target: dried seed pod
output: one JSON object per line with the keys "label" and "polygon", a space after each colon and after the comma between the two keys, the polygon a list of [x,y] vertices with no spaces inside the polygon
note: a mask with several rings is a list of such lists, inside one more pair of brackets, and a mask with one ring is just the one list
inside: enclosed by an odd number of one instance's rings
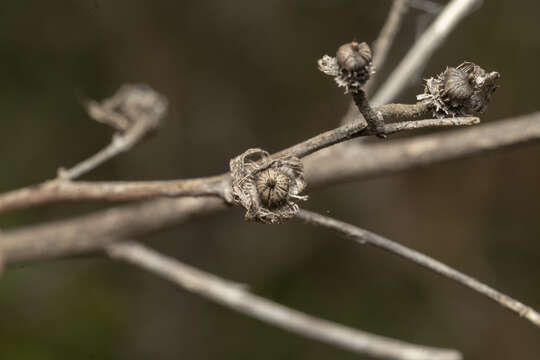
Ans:
{"label": "dried seed pod", "polygon": [[333,76],[338,86],[345,87],[346,92],[356,92],[366,83],[374,72],[372,64],[372,57],[370,47],[364,42],[360,43],[352,41],[339,47],[335,57],[331,57],[326,55],[318,61],[319,70],[328,75]]}
{"label": "dried seed pod", "polygon": [[444,88],[441,94],[442,98],[446,98],[450,101],[461,102],[467,99],[472,95],[474,91],[474,87],[472,83],[473,78],[472,74],[469,74],[462,70],[451,67],[446,69],[444,73]]}
{"label": "dried seed pod", "polygon": [[275,169],[271,168],[260,172],[256,181],[256,188],[262,203],[271,209],[283,204],[287,199],[289,192],[289,182],[290,180],[288,176]]}
{"label": "dried seed pod", "polygon": [[426,84],[424,93],[417,96],[417,99],[423,101],[423,103],[433,108],[434,115],[439,118],[443,118],[449,116],[464,116],[482,113],[487,109],[493,93],[497,87],[495,81],[500,77],[499,73],[495,72],[488,73],[479,66],[469,62],[465,62],[455,68],[451,67],[447,68],[444,72],[436,76],[426,80]]}
{"label": "dried seed pod", "polygon": [[354,41],[353,42],[340,46],[336,54],[336,57],[338,64],[341,68],[350,72],[359,70],[364,67],[368,65],[371,61],[372,57],[371,51],[369,47],[365,42],[358,43]]}
{"label": "dried seed pod", "polygon": [[271,224],[282,223],[295,216],[299,209],[295,201],[300,200],[307,200],[306,196],[299,196],[306,186],[303,175],[304,170],[301,160],[295,157],[287,156],[276,158],[272,158],[269,153],[260,149],[250,149],[230,161],[230,165],[232,178],[231,195],[232,202],[243,207],[247,210],[245,216],[245,220]]}

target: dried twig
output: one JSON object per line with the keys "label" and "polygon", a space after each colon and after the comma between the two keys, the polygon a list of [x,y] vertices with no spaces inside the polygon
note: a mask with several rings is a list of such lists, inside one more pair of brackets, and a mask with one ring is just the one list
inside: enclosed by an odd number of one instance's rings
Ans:
{"label": "dried twig", "polygon": [[123,152],[128,151],[155,129],[166,114],[167,102],[164,97],[145,85],[124,85],[113,97],[104,100],[102,104],[92,101],[87,102],[88,112],[95,120],[114,127],[116,131],[110,144],[89,158],[68,169],[59,169],[57,178],[32,186],[8,192],[0,195],[0,212],[30,207],[36,205],[58,201],[92,199],[114,200],[138,198],[145,198],[150,190],[158,188],[166,193],[189,193],[194,188],[194,184],[198,184],[197,189],[202,193],[212,194],[213,179],[207,179],[203,185],[196,179],[186,182],[163,182],[156,184],[151,182],[85,183],[72,181]]}
{"label": "dried twig", "polygon": [[378,137],[385,138],[386,136],[384,129],[385,122],[382,113],[373,109],[369,103],[366,93],[362,90],[359,90],[352,93],[353,100],[359,111],[361,113],[368,124],[367,130],[372,133],[376,134]]}
{"label": "dried twig", "polygon": [[452,268],[430,257],[374,233],[368,231],[332,218],[302,209],[297,214],[298,218],[310,224],[321,226],[334,230],[344,237],[354,240],[361,244],[368,244],[381,248],[415,263],[431,270],[443,276],[453,280],[493,300],[505,308],[516,313],[521,317],[523,317],[540,328],[540,314],[533,309],[514,299],[488,286],[483,283]]}
{"label": "dried twig", "polygon": [[[216,176],[204,178],[161,181],[123,182],[73,182],[62,177],[45,183],[0,194],[0,213],[10,210],[25,208],[42,204],[63,201],[106,200],[111,201],[145,199],[152,197],[205,196],[217,196],[226,198],[229,190],[230,177],[228,173]],[[431,116],[430,111],[421,103],[411,105],[397,104],[385,105],[375,110],[385,119],[393,120],[399,119],[404,122],[390,125],[379,130],[383,132],[393,133],[427,127],[441,127],[470,125],[476,122],[475,117],[468,120],[458,119],[443,121],[437,120],[415,121],[407,121]],[[357,137],[375,135],[380,133],[372,128],[366,128],[366,122],[354,122],[323,133],[277,153],[273,157],[286,156],[292,156],[300,158],[335,144]],[[367,106],[369,111],[374,112],[371,108]]]}
{"label": "dried twig", "polygon": [[412,73],[416,75],[420,71],[436,49],[441,46],[447,36],[467,14],[469,14],[473,8],[479,4],[481,0],[452,0],[441,13],[434,22],[414,45],[385,82],[372,100],[374,106],[388,103],[394,100],[399,94],[408,84]]}
{"label": "dried twig", "polygon": [[[369,145],[353,148],[337,157],[329,153],[304,159],[307,181],[310,189],[319,188],[334,183],[364,179],[391,172],[401,171],[412,167],[460,158],[500,149],[519,144],[540,141],[540,112],[466,129],[379,144]],[[6,263],[10,264],[25,261],[63,257],[67,255],[96,249],[105,243],[121,238],[132,238],[188,221],[192,218],[227,209],[226,203],[221,199],[213,197],[162,199],[100,211],[87,215],[4,232],[0,234],[0,252],[4,253]]]}
{"label": "dried twig", "polygon": [[64,201],[106,200],[110,201],[147,199],[153,197],[203,196],[214,196],[225,197],[224,192],[229,181],[225,175],[205,178],[195,179],[160,181],[106,182],[79,182],[51,180],[45,183],[5,193],[0,195],[0,212],[30,207],[43,204]]}
{"label": "dried twig", "polygon": [[89,115],[98,121],[117,129],[110,144],[94,155],[69,169],[60,169],[57,180],[74,180],[121,153],[129,150],[150,133],[159,125],[167,110],[167,101],[164,97],[145,85],[125,85],[112,97],[105,100],[100,104],[94,101],[88,101],[86,105]]}
{"label": "dried twig", "polygon": [[106,246],[106,251],[112,258],[124,261],[140,267],[176,284],[186,290],[200,295],[231,309],[296,334],[355,352],[377,358],[401,360],[456,360],[461,359],[461,354],[455,350],[431,348],[412,344],[371,334],[312,316],[284,306],[272,301],[250,293],[244,286],[229,281],[184,264],[177,260],[159,253],[136,243],[119,243]]}
{"label": "dried twig", "polygon": [[371,93],[371,91],[376,84],[376,80],[378,77],[379,72],[383,67],[386,61],[390,49],[394,41],[396,35],[400,27],[408,6],[408,0],[394,0],[385,23],[372,47],[373,49],[373,63],[376,73],[371,76],[371,80],[367,83],[364,89],[367,94]]}
{"label": "dried twig", "polygon": [[384,143],[356,146],[341,145],[313,155],[304,160],[307,180],[311,189],[332,184],[356,181],[381,175],[458,158],[466,157],[525,143],[536,142],[540,140],[540,111],[517,117],[481,125],[466,129],[452,130],[446,132],[416,137]]}
{"label": "dried twig", "polygon": [[146,122],[142,122],[130,129],[124,134],[117,134],[113,135],[112,141],[104,148],[92,156],[69,169],[60,169],[58,175],[59,179],[56,179],[56,183],[59,180],[73,180],[92,170],[116,156],[133,148],[151,129]]}

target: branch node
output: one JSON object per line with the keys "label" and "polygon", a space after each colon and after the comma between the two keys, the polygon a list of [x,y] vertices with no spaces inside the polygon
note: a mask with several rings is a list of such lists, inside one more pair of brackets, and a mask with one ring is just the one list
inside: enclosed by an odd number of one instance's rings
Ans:
{"label": "branch node", "polygon": [[248,150],[230,161],[230,166],[232,178],[231,193],[232,203],[244,207],[247,211],[245,215],[245,220],[269,224],[283,223],[296,216],[299,206],[292,200],[307,200],[307,196],[299,196],[306,186],[303,164],[297,157],[285,156],[273,159],[268,152],[257,148]]}
{"label": "branch node", "polygon": [[378,137],[382,138],[386,138],[385,132],[385,128],[384,119],[381,111],[375,111],[370,105],[366,95],[365,91],[360,89],[351,93],[356,106],[360,112],[364,117],[368,124],[368,130],[373,133]]}

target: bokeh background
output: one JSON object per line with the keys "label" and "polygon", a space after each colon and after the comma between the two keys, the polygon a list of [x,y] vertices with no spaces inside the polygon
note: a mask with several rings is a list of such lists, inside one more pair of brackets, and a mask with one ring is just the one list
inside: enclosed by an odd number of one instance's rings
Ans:
{"label": "bokeh background", "polygon": [[[168,97],[171,109],[165,126],[156,136],[84,177],[96,180],[133,180],[170,179],[212,175],[226,171],[230,158],[253,146],[275,151],[337,125],[350,100],[316,69],[316,59],[352,38],[373,42],[385,18],[391,1],[329,0],[236,0],[132,1],[78,0],[22,1],[4,0],[0,12],[0,103],[2,118],[0,125],[1,192],[53,178],[58,167],[72,165],[108,143],[112,131],[86,117],[79,101],[85,98],[101,99],[114,93],[122,83],[145,82]],[[238,210],[211,216],[142,239],[149,245],[198,267],[251,286],[252,291],[297,309],[365,330],[413,342],[461,349],[468,359],[539,359],[540,331],[482,297],[450,281],[379,250],[337,238],[333,233],[296,223],[280,226],[245,224]],[[11,267],[0,281],[0,359],[363,359],[357,355],[293,335],[232,312],[182,290],[136,268],[95,256]],[[540,145],[530,145],[312,192],[307,208],[324,212],[379,233],[424,252],[474,276],[536,308],[540,308]],[[461,23],[427,65],[424,76],[469,59],[502,74],[501,87],[483,121],[488,122],[538,110],[537,80],[540,49],[538,19],[540,3],[533,0],[512,1],[492,0]],[[0,227],[6,229],[85,213],[110,204],[88,203],[47,206],[0,215]],[[421,12],[410,10],[382,75],[386,75],[412,44]],[[422,87],[420,76],[398,100],[411,103]]]}

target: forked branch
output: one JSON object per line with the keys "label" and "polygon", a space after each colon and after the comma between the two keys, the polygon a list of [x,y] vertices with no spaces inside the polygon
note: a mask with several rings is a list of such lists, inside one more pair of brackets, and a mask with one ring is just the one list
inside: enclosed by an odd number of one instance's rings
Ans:
{"label": "forked branch", "polygon": [[[316,154],[304,160],[307,181],[310,189],[320,188],[332,184],[359,180],[394,172],[454,159],[458,159],[525,143],[532,143],[540,141],[540,113],[534,113],[516,118],[509,119],[465,129],[395,141],[388,143],[358,146],[339,153],[339,157],[334,157],[330,148],[326,154]],[[224,200],[216,197],[203,197],[193,198],[188,197],[175,199],[159,199],[95,212],[90,214],[53,222],[0,232],[0,251],[8,264],[32,261],[39,259],[54,259],[73,254],[95,250],[104,244],[112,242],[119,238],[130,238],[143,235],[186,222],[194,217],[198,217],[229,209]]]}
{"label": "forked branch", "polygon": [[[7,211],[31,207],[43,204],[64,201],[106,200],[110,201],[148,199],[154,197],[209,196],[214,196],[226,198],[226,194],[230,187],[230,178],[228,173],[206,178],[157,181],[123,182],[74,182],[70,177],[81,175],[82,169],[88,170],[92,168],[86,165],[82,166],[77,165],[74,169],[81,169],[76,171],[66,170],[59,178],[37,185],[8,192],[0,195],[0,213]],[[375,110],[386,120],[391,121],[399,118],[401,122],[383,125],[382,131],[388,134],[416,129],[455,126],[467,126],[477,124],[480,119],[473,117],[465,118],[417,120],[423,117],[428,117],[432,114],[421,102],[413,105],[392,104],[381,107]],[[380,132],[368,127],[365,122],[356,122],[341,126],[335,129],[325,132],[277,153],[273,157],[290,156],[301,158],[325,148],[357,137],[376,135]],[[140,136],[134,137],[131,133],[127,133],[128,138],[140,140]],[[99,161],[105,161],[110,158],[103,158]],[[96,161],[92,161],[93,166],[97,165]],[[135,144],[129,141],[131,147]]]}

